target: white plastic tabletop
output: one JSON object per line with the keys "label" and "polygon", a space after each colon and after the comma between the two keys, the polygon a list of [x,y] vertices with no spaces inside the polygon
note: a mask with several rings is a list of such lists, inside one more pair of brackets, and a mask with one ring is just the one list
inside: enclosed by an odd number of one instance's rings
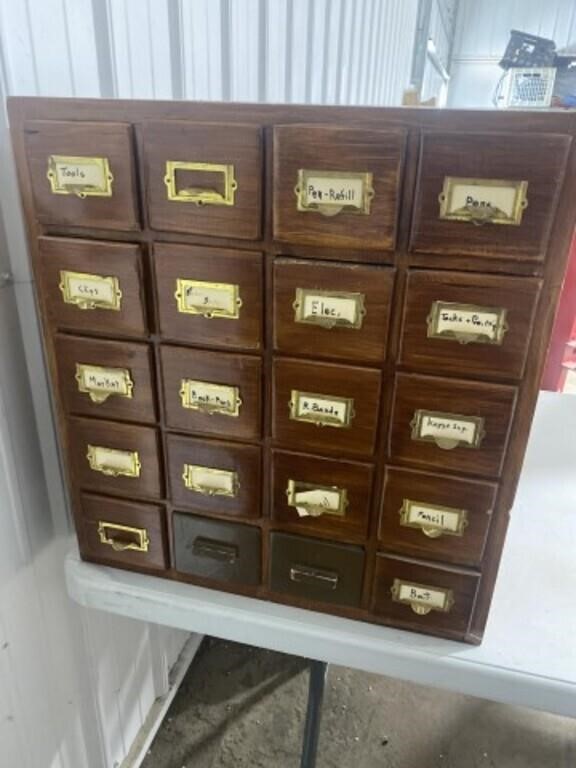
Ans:
{"label": "white plastic tabletop", "polygon": [[289,607],[82,562],[76,552],[69,555],[65,566],[69,594],[80,604],[134,618],[412,681],[486,698],[576,717],[576,396],[544,393],[540,396],[485,637],[481,646],[472,646]]}

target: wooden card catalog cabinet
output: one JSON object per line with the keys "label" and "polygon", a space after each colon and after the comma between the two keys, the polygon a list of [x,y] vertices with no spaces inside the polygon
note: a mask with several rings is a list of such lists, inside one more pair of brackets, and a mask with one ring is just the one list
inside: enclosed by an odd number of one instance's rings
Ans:
{"label": "wooden card catalog cabinet", "polygon": [[575,216],[576,183],[573,120],[569,115],[212,104],[15,99],[9,103],[15,154],[70,493],[82,556],[87,560],[343,616],[476,643],[481,641],[523,456]]}

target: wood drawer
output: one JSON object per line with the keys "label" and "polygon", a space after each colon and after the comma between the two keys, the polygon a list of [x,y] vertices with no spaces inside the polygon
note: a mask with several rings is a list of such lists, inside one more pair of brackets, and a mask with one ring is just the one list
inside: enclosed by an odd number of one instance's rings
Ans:
{"label": "wood drawer", "polygon": [[168,469],[171,497],[175,505],[189,507],[205,512],[213,512],[250,518],[260,517],[261,499],[261,452],[259,447],[215,441],[194,439],[170,434],[167,438]]}
{"label": "wood drawer", "polygon": [[175,512],[173,516],[174,532],[175,568],[181,573],[212,580],[248,586],[260,584],[261,579],[261,533],[259,528],[250,526],[204,519],[200,517]]}
{"label": "wood drawer", "polygon": [[279,532],[271,532],[271,543],[270,588],[274,592],[318,602],[350,606],[356,606],[360,604],[363,579],[364,561],[364,550],[359,547],[329,543],[317,539],[307,538]]}
{"label": "wood drawer", "polygon": [[413,630],[432,633],[438,632],[444,635],[460,638],[467,632],[481,575],[460,569],[436,566],[401,558],[379,555],[376,559],[376,568],[373,598],[373,612],[387,623]]}
{"label": "wood drawer", "polygon": [[323,453],[353,456],[369,456],[373,455],[378,419],[381,377],[379,371],[361,368],[277,358],[274,362],[273,379],[273,439],[278,446]]}
{"label": "wood drawer", "polygon": [[206,124],[180,121],[150,121],[143,126],[143,141],[149,218],[152,229],[195,233],[245,239],[259,239],[261,231],[261,212],[262,144],[260,127],[249,125]]}
{"label": "wood drawer", "polygon": [[83,557],[107,561],[115,565],[123,565],[146,569],[163,570],[167,568],[167,545],[165,525],[165,512],[163,507],[150,504],[136,503],[109,497],[103,497],[85,493],[81,495],[80,506],[81,520],[80,543]]}
{"label": "wood drawer", "polygon": [[160,352],[163,376],[164,395],[167,425],[171,428],[181,431],[189,431],[221,437],[232,437],[248,440],[258,440],[261,435],[261,360],[254,357],[204,351],[162,345]]}
{"label": "wood drawer", "polygon": [[[431,131],[423,134],[411,243],[412,250],[457,255],[475,255],[497,260],[536,261],[543,260],[563,178],[571,139],[567,136],[550,134],[510,133],[435,132]],[[492,214],[487,202],[500,211],[497,225],[483,217]],[[504,213],[506,218],[520,221],[510,224],[502,223]],[[507,186],[491,185],[492,181],[507,182]],[[525,192],[518,186],[523,182],[528,183]],[[524,197],[528,205],[523,210],[521,202]],[[440,199],[441,194],[447,198],[444,205]],[[475,220],[454,218],[472,216]],[[471,260],[470,269],[478,268]]]}
{"label": "wood drawer", "polygon": [[226,249],[158,243],[154,248],[155,277],[158,300],[160,330],[164,338],[209,346],[257,350],[262,347],[263,305],[263,267],[261,254]]}
{"label": "wood drawer", "polygon": [[418,466],[444,471],[455,471],[483,477],[498,477],[501,473],[516,403],[517,390],[510,386],[406,374],[397,374],[388,454],[393,462],[407,462]]}
{"label": "wood drawer", "polygon": [[382,364],[385,357],[395,270],[389,268],[284,259],[277,259],[274,268],[274,346],[277,351],[288,354]]}
{"label": "wood drawer", "polygon": [[360,129],[351,127],[296,124],[274,127],[274,172],[273,185],[274,207],[274,236],[278,241],[346,248],[353,247],[376,250],[393,250],[396,242],[397,217],[405,140],[405,131]]}
{"label": "wood drawer", "polygon": [[143,344],[100,340],[74,336],[55,335],[55,348],[60,391],[67,413],[130,421],[154,423],[157,417],[157,409],[152,370],[153,366],[150,346]]}
{"label": "wood drawer", "polygon": [[68,422],[69,461],[73,472],[72,479],[76,486],[85,489],[125,496],[159,498],[163,496],[160,468],[158,434],[155,429],[92,419],[71,418]]}
{"label": "wood drawer", "polygon": [[322,532],[337,538],[341,536],[356,539],[365,539],[368,533],[373,473],[372,465],[332,460],[316,456],[274,451],[272,466],[272,503],[271,516],[275,522],[299,527],[303,531]]}
{"label": "wood drawer", "polygon": [[443,272],[411,271],[408,278],[400,356],[400,364],[441,373],[518,379],[522,377],[527,357],[536,307],[542,283],[536,279]]}
{"label": "wood drawer", "polygon": [[24,130],[27,157],[37,218],[42,224],[124,230],[140,229],[136,195],[131,126],[120,123],[90,122],[31,121],[26,123]]}
{"label": "wood drawer", "polygon": [[62,238],[41,237],[38,241],[40,261],[39,265],[40,291],[45,304],[50,323],[59,328],[108,334],[141,337],[148,334],[142,283],[142,268],[140,247],[136,245]]}
{"label": "wood drawer", "polygon": [[386,467],[384,495],[379,528],[379,545],[387,550],[429,560],[438,560],[469,566],[479,566],[482,560],[496,497],[497,486],[491,483],[465,480],[450,476],[420,472],[393,467]]}

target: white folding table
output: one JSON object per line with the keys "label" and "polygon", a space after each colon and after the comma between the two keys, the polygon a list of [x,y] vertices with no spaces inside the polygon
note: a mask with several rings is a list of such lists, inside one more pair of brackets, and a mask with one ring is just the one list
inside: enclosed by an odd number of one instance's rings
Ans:
{"label": "white folding table", "polygon": [[541,393],[514,508],[487,629],[481,646],[473,646],[321,614],[82,562],[76,552],[67,556],[66,571],[69,594],[82,605],[152,622],[313,659],[303,761],[302,766],[313,766],[326,662],[493,700],[576,717],[576,396]]}

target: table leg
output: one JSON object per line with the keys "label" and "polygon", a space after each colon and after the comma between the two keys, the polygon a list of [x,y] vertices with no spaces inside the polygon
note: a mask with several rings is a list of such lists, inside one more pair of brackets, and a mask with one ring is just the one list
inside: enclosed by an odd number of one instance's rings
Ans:
{"label": "table leg", "polygon": [[327,662],[312,660],[310,664],[309,676],[309,687],[307,709],[304,731],[303,744],[300,768],[315,768],[316,760],[322,711],[322,707],[327,669]]}

